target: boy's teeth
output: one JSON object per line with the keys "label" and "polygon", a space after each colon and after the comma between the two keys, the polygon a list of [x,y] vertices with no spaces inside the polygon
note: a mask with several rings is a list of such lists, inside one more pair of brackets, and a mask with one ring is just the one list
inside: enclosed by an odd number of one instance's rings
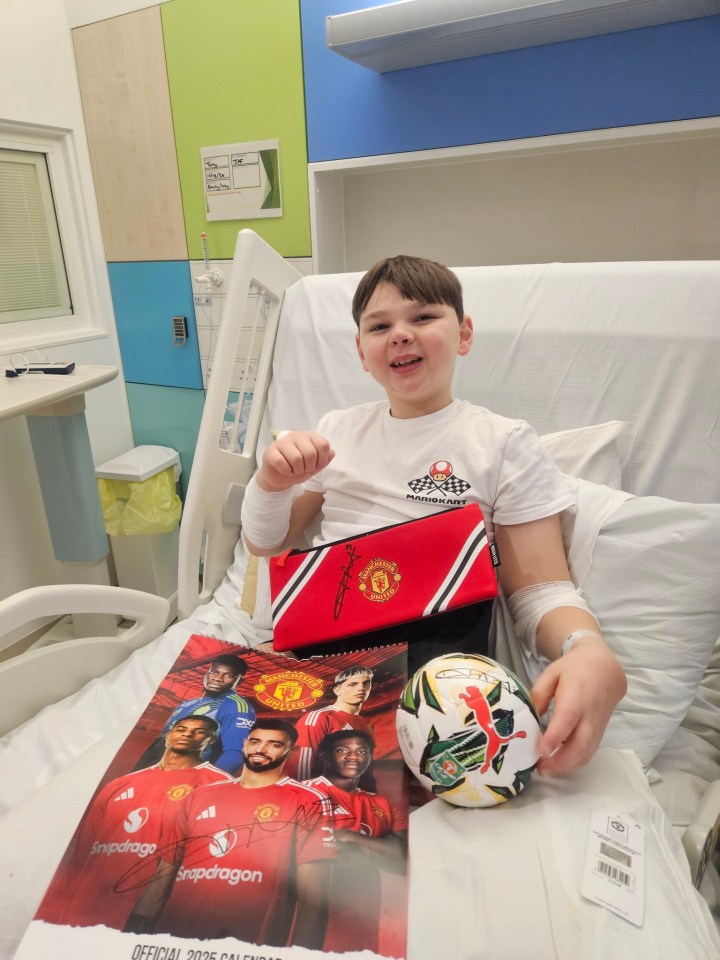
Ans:
{"label": "boy's teeth", "polygon": [[397,367],[403,367],[407,365],[413,364],[418,362],[418,358],[414,358],[416,359],[412,359],[404,361],[397,361],[392,364],[392,366]]}

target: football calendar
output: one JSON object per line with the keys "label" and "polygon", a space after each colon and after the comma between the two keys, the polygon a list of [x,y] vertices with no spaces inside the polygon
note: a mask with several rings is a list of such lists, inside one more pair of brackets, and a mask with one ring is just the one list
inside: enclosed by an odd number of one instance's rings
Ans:
{"label": "football calendar", "polygon": [[405,958],[407,934],[407,865],[408,781],[395,734],[395,710],[406,680],[406,646],[400,645],[302,660],[248,649],[201,635],[192,636],[109,766],[88,805],[17,954],[17,960],[53,955],[92,960],[300,960],[313,956]]}

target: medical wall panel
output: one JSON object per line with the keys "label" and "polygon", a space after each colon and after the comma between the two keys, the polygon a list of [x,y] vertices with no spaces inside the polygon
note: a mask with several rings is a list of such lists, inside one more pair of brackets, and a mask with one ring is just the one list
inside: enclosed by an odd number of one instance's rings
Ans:
{"label": "medical wall panel", "polygon": [[302,0],[301,7],[309,158],[311,162],[386,154],[709,116],[720,115],[720,16],[712,17],[381,74],[351,62],[326,48],[325,16],[380,5],[368,0]]}
{"label": "medical wall panel", "polygon": [[109,262],[187,259],[185,236],[159,8],[153,7],[78,28],[73,31],[76,61],[106,255]]}
{"label": "medical wall panel", "polygon": [[[202,258],[201,233],[206,231],[209,256],[214,259],[231,259],[238,230],[250,226],[285,257],[309,256],[311,251],[299,0],[201,0],[175,0],[162,6],[162,20],[188,247],[191,259]],[[208,221],[206,216],[201,148],[278,139],[283,217]]]}
{"label": "medical wall panel", "polygon": [[136,445],[153,444],[171,447],[180,454],[182,473],[180,479],[181,497],[185,496],[191,470],[203,410],[205,391],[127,383],[127,389]]}
{"label": "medical wall panel", "polygon": [[[108,264],[112,294],[125,379],[129,383],[201,389],[202,383],[189,264],[185,261],[135,263],[125,262]],[[177,326],[181,328],[184,317],[187,338],[183,343],[173,319],[180,318]]]}

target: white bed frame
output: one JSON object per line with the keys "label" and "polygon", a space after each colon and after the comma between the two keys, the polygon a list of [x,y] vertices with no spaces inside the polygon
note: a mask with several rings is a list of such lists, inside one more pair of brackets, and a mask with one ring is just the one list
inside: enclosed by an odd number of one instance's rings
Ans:
{"label": "white bed frame", "polygon": [[[627,318],[613,301],[613,276],[626,278],[638,265],[608,265],[610,277],[598,281],[589,265],[486,268],[487,312],[475,317],[476,343],[471,361],[458,368],[457,392],[509,416],[526,418],[542,433],[616,419],[634,424],[627,440],[624,480],[630,492],[706,502],[720,502],[718,421],[720,352],[720,263],[642,264],[645,282],[667,284],[668,309],[678,308],[677,338],[654,339],[652,316],[639,313],[636,329],[627,331]],[[233,561],[240,530],[239,516],[244,488],[256,467],[256,452],[265,445],[269,428],[313,427],[316,417],[311,405],[296,405],[284,386],[291,370],[308,378],[306,394],[312,398],[313,350],[319,349],[345,369],[353,352],[351,319],[337,315],[330,297],[327,328],[305,356],[291,355],[277,339],[284,294],[301,276],[250,230],[238,233],[233,274],[225,305],[181,527],[178,596],[179,619],[183,621],[211,599]],[[40,615],[85,612],[113,613],[137,620],[136,626],[119,638],[73,640],[33,650],[0,665],[0,703],[17,705],[17,698],[8,695],[27,663],[46,660],[59,684],[43,686],[42,695],[49,704],[79,688],[92,676],[101,676],[140,645],[162,633],[167,602],[118,588],[38,588],[0,602],[0,638]],[[598,331],[595,344],[584,344],[575,382],[556,383],[552,359],[532,352],[533,338],[548,335],[548,329],[534,329],[531,311],[514,312],[511,297],[497,313],[492,302],[493,284],[514,288],[525,304],[540,276],[557,301],[557,330],[551,331],[556,355],[574,350],[577,298],[569,311],[562,291],[565,284],[584,290],[589,302],[607,301],[608,328]],[[263,347],[242,449],[233,449],[243,426],[240,421],[243,404],[238,402],[230,450],[220,446],[231,380],[241,340],[247,341]],[[359,371],[338,385],[339,404],[322,400],[324,409],[377,396],[362,375]],[[660,387],[649,397],[632,387],[641,363],[658,363],[663,369]],[[697,280],[704,291],[711,275],[715,291],[707,294],[707,310],[694,309],[691,327],[682,312],[683,289],[693,296]],[[696,858],[707,836],[707,821],[687,831],[688,856]],[[28,719],[40,706],[37,702],[0,719],[0,732]],[[711,394],[678,388],[678,383],[691,384],[699,375],[714,383]],[[594,371],[613,371],[608,390],[595,392]],[[332,289],[333,277],[317,277],[307,281]],[[464,286],[474,283],[471,270],[459,269]],[[660,435],[654,427],[661,418],[672,425]],[[354,286],[357,276],[347,276],[347,285]],[[703,807],[702,820],[713,816]],[[90,649],[94,664],[87,670]],[[266,412],[270,394],[272,413]]]}

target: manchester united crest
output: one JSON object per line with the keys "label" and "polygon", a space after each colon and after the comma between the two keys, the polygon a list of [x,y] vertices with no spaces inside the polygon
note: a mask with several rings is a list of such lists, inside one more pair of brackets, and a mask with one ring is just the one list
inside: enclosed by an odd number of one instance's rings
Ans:
{"label": "manchester united crest", "polygon": [[395,562],[379,558],[375,558],[360,572],[358,585],[361,592],[367,599],[378,602],[384,602],[390,600],[398,591],[401,579],[401,575]]}
{"label": "manchester united crest", "polygon": [[179,801],[192,792],[192,787],[188,784],[176,784],[168,790],[166,794],[168,801]]}
{"label": "manchester united crest", "polygon": [[323,696],[323,680],[299,670],[287,670],[261,676],[253,688],[260,702],[276,711],[285,712],[297,711],[312,705]]}
{"label": "manchester united crest", "polygon": [[274,803],[265,803],[258,806],[254,811],[253,816],[256,821],[261,822],[267,822],[278,817],[281,809]]}

